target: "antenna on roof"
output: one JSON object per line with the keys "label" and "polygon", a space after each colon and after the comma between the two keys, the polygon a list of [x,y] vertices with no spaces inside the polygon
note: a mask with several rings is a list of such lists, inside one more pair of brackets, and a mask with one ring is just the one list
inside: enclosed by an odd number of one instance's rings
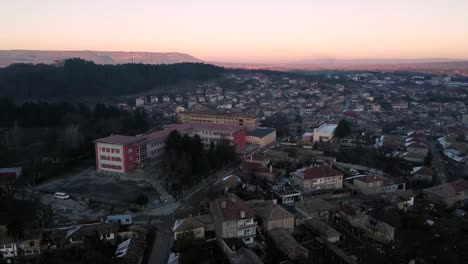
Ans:
{"label": "antenna on roof", "polygon": [[134,64],[133,51],[131,51],[131,63]]}

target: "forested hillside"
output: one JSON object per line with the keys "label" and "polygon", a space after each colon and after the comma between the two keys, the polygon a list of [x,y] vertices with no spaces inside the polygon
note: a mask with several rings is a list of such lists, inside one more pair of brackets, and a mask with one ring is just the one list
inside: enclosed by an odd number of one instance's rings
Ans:
{"label": "forested hillside", "polygon": [[162,65],[136,64],[106,65],[98,65],[92,62],[76,58],[65,60],[64,64],[60,66],[41,64],[34,65],[30,64],[14,64],[4,68],[0,68],[0,95],[23,99],[40,99],[70,97],[103,96],[137,93],[147,91],[162,85],[175,84],[179,82],[208,80],[217,77],[224,69],[216,66],[200,63],[185,63]]}

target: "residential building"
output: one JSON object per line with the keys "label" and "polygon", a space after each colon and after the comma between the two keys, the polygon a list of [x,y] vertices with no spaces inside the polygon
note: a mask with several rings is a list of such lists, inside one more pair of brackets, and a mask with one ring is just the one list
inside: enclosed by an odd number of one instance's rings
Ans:
{"label": "residential building", "polygon": [[136,103],[136,107],[143,107],[145,105],[146,99],[145,97],[138,97],[137,99],[136,97],[135,105]]}
{"label": "residential building", "polygon": [[295,223],[295,219],[294,215],[289,212],[280,205],[276,204],[276,202],[274,199],[274,204],[269,204],[264,206],[258,207],[253,208],[259,218],[264,231],[267,232],[279,228],[284,229],[291,234],[294,230]]}
{"label": "residential building", "polygon": [[372,175],[365,175],[367,176],[356,177],[354,180],[353,184],[355,188],[356,188],[362,193],[366,195],[379,193],[383,191],[382,190],[384,179],[382,176]]}
{"label": "residential building", "polygon": [[336,210],[336,207],[332,204],[321,199],[310,199],[308,200],[302,200],[295,203],[295,209],[298,213],[297,218],[297,224],[301,224],[308,220],[316,218],[320,218],[328,221],[333,212]]}
{"label": "residential building", "polygon": [[396,101],[398,102],[393,102],[392,105],[392,109],[395,111],[404,110],[408,109],[408,102],[404,101]]}
{"label": "residential building", "polygon": [[12,258],[18,256],[18,247],[14,239],[10,238],[6,233],[6,228],[0,228],[0,257],[5,258]]}
{"label": "residential building", "polygon": [[273,186],[272,188],[272,192],[274,196],[274,198],[279,202],[277,203],[281,204],[285,206],[289,206],[294,205],[295,202],[302,200],[302,195],[301,191],[297,190],[293,186],[289,185],[282,185],[280,186]]}
{"label": "residential building", "polygon": [[24,236],[19,243],[17,243],[18,248],[26,255],[40,254],[41,252],[42,231],[29,231],[24,234]]}
{"label": "residential building", "polygon": [[340,240],[340,236],[341,234],[327,223],[324,219],[318,218],[312,218],[314,219],[307,220],[305,223],[305,227],[314,232],[315,234],[331,243],[335,243],[339,241]]}
{"label": "residential building", "polygon": [[201,215],[199,216],[186,218],[184,219],[178,219],[175,221],[173,229],[174,239],[175,240],[179,239],[183,234],[192,233],[196,238],[204,240],[214,238],[214,229],[215,231],[213,220],[210,215]]}
{"label": "residential building", "polygon": [[231,112],[204,111],[195,111],[193,112],[187,112],[178,114],[178,118],[180,123],[211,123],[218,124],[239,125],[244,126],[248,130],[253,130],[259,126],[259,120],[256,116],[241,113]]}
{"label": "residential building", "polygon": [[313,141],[316,142],[327,142],[331,140],[334,137],[337,126],[336,124],[323,124],[313,132]]}
{"label": "residential building", "polygon": [[302,188],[303,192],[330,189],[341,189],[343,184],[343,173],[340,172],[325,165],[321,165],[321,166],[305,168],[300,169],[292,173],[294,183]]}
{"label": "residential building", "polygon": [[434,173],[432,168],[425,166],[420,166],[418,167],[414,167],[412,173],[412,180],[417,181],[433,182]]}
{"label": "residential building", "polygon": [[337,221],[346,221],[354,227],[360,229],[365,232],[366,236],[367,236],[379,242],[384,243],[388,243],[394,241],[394,236],[395,228],[387,223],[376,219],[368,215],[363,211],[353,206],[346,204],[343,203],[339,204],[337,213],[335,216]]}
{"label": "residential building", "polygon": [[424,196],[426,200],[444,207],[450,208],[459,203],[465,202],[468,198],[468,181],[464,180],[459,180],[452,182],[443,184],[436,186],[430,188],[424,189]]}
{"label": "residential building", "polygon": [[237,237],[242,239],[247,244],[252,243],[256,234],[256,230],[255,213],[247,204],[234,194],[228,194],[227,196],[216,199],[210,204],[210,209],[215,225],[215,233],[218,238],[228,238]]}
{"label": "residential building", "polygon": [[275,245],[276,249],[285,257],[289,260],[294,262],[295,261],[307,261],[309,257],[309,250],[296,241],[286,230],[282,229],[276,229],[269,232],[268,236],[272,241]]}

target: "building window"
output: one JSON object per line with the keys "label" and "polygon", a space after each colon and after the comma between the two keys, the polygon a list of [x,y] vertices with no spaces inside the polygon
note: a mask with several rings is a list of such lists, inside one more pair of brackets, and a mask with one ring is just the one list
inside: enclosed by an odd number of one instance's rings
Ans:
{"label": "building window", "polygon": [[131,148],[129,148],[128,151],[128,153],[133,153],[133,149]]}
{"label": "building window", "polygon": [[35,246],[35,242],[34,241],[30,241],[29,244],[29,246],[34,247]]}

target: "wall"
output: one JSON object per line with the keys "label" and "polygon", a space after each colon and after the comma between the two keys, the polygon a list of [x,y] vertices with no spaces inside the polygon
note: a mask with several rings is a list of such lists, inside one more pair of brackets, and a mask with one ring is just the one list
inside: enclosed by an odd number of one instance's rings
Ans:
{"label": "wall", "polygon": [[97,167],[98,171],[105,171],[117,173],[125,173],[124,148],[122,145],[110,144],[97,142],[95,147],[96,151]]}

